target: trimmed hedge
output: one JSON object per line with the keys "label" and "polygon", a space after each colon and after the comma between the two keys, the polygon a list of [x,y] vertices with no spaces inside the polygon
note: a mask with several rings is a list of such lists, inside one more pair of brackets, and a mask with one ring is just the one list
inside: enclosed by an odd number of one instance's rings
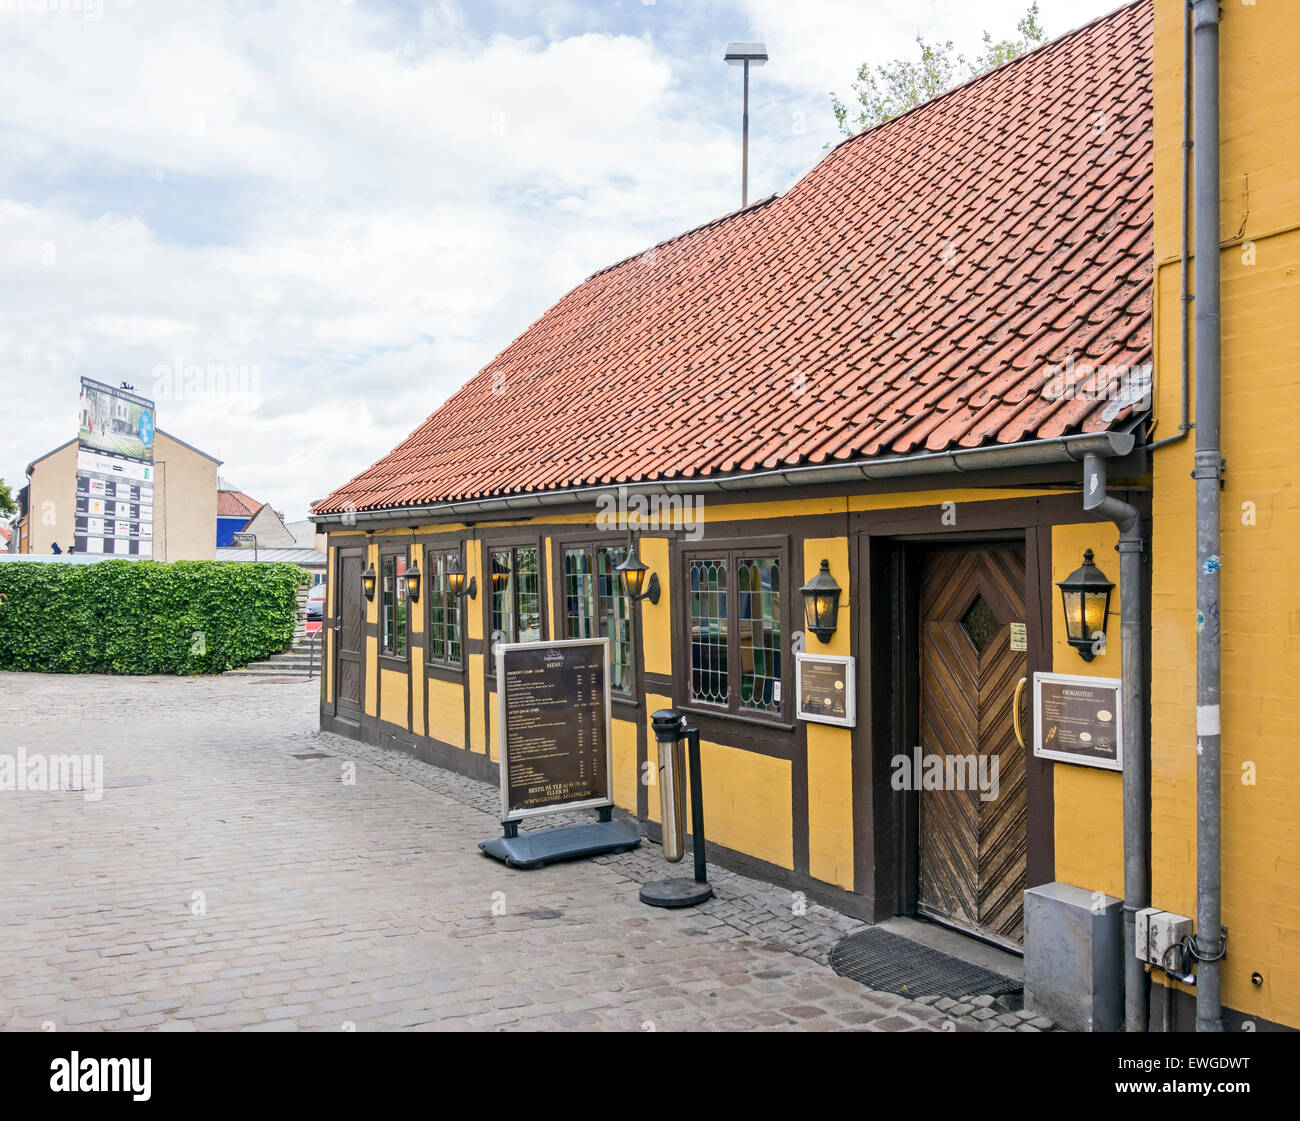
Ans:
{"label": "trimmed hedge", "polygon": [[0,669],[37,672],[147,674],[201,674],[222,672],[286,649],[294,639],[298,589],[309,577],[295,565],[205,561],[106,560],[88,565],[15,561],[0,564]]}

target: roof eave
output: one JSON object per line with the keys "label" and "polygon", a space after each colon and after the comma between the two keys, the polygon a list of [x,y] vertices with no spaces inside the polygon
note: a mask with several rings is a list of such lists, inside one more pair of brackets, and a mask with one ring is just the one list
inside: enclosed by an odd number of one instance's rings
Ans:
{"label": "roof eave", "polygon": [[587,501],[623,490],[629,493],[729,493],[784,486],[789,487],[932,475],[938,476],[994,469],[1081,462],[1087,454],[1119,459],[1133,452],[1137,439],[1131,428],[1024,442],[827,464],[800,465],[718,477],[699,477],[590,486],[552,491],[358,511],[340,511],[308,515],[317,527],[351,528],[364,523],[401,521],[409,524],[413,519],[511,513]]}

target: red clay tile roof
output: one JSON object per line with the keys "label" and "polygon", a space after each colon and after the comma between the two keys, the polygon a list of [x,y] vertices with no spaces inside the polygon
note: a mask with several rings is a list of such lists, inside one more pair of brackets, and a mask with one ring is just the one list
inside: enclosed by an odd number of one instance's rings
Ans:
{"label": "red clay tile roof", "polygon": [[258,512],[263,504],[242,492],[225,490],[218,490],[217,495],[217,517],[241,517],[250,518]]}
{"label": "red clay tile roof", "polygon": [[589,485],[712,475],[798,464],[892,456],[1099,431],[1131,421],[1132,408],[1104,418],[1107,401],[1044,395],[1049,365],[1062,362],[1146,365],[1151,358],[1152,190],[1152,1],[1140,0],[837,147],[788,192],[696,229],[597,273],[568,294],[389,454],[317,505],[314,512],[374,509]]}

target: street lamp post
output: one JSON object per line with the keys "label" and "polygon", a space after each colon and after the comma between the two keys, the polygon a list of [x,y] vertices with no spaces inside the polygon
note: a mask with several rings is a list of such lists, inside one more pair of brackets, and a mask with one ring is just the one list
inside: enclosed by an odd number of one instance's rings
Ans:
{"label": "street lamp post", "polygon": [[751,63],[756,67],[764,65],[769,58],[764,44],[755,42],[735,42],[727,45],[724,60],[731,66],[743,66],[742,166],[742,210],[747,204],[748,152],[748,116],[749,72]]}

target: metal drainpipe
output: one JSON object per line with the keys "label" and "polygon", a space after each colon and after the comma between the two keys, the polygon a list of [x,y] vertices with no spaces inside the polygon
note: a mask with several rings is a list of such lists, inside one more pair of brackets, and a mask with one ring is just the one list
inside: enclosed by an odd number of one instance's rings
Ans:
{"label": "metal drainpipe", "polygon": [[1220,543],[1221,418],[1219,56],[1219,0],[1195,0],[1193,10],[1194,223],[1195,253],[1195,396],[1196,410],[1194,471],[1196,503],[1197,673],[1196,720],[1197,746],[1197,894],[1195,951],[1198,962],[1196,989],[1196,1029],[1203,1032],[1223,1031],[1219,959],[1225,951],[1221,931]]}
{"label": "metal drainpipe", "polygon": [[1136,957],[1136,912],[1150,905],[1150,831],[1149,762],[1145,746],[1145,672],[1143,638],[1144,586],[1142,567],[1143,542],[1140,515],[1136,508],[1106,494],[1106,460],[1092,453],[1085,457],[1083,507],[1114,522],[1120,530],[1118,549],[1121,559],[1121,709],[1123,729],[1123,764],[1122,779],[1124,879],[1123,928],[1125,963],[1125,1031],[1146,1032],[1148,1024],[1148,983],[1144,963]]}

